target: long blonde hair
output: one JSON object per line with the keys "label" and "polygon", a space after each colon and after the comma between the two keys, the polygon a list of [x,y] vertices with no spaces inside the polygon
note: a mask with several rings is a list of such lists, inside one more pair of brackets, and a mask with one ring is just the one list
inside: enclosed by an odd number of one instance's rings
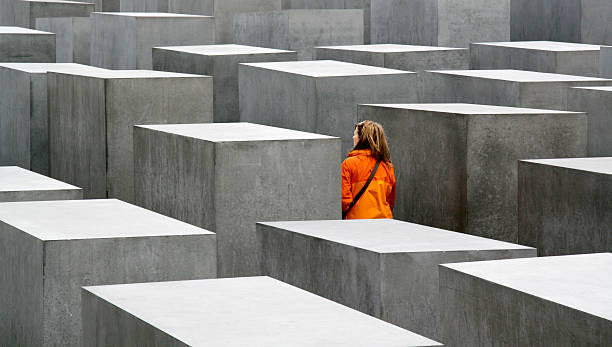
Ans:
{"label": "long blonde hair", "polygon": [[388,145],[383,127],[378,123],[368,120],[366,120],[354,125],[357,130],[359,140],[353,149],[355,150],[370,149],[372,153],[372,155],[378,159],[382,159],[385,163],[391,163],[391,159],[390,150]]}

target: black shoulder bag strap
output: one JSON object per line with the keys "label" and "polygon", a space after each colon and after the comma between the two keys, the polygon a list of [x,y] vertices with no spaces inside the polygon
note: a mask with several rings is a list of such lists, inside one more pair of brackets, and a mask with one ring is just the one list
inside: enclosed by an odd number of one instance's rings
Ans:
{"label": "black shoulder bag strap", "polygon": [[376,163],[368,179],[360,191],[356,195],[346,211],[343,212],[342,217],[344,219],[346,219],[346,217],[349,212],[354,206],[365,192],[373,179],[377,170],[380,165],[382,161],[383,160],[379,158]]}

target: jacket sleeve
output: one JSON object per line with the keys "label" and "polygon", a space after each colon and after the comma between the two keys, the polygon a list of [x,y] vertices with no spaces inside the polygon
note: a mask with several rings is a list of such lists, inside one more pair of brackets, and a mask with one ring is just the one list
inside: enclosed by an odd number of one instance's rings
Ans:
{"label": "jacket sleeve", "polygon": [[394,170],[393,169],[392,182],[392,187],[391,191],[388,195],[387,198],[387,202],[388,202],[391,209],[393,211],[396,198],[396,182],[394,174]]}
{"label": "jacket sleeve", "polygon": [[350,171],[347,165],[346,161],[342,163],[342,170],[341,176],[342,180],[341,184],[342,202],[342,211],[346,211],[353,200],[353,197],[351,187],[352,187],[351,180],[351,176]]}

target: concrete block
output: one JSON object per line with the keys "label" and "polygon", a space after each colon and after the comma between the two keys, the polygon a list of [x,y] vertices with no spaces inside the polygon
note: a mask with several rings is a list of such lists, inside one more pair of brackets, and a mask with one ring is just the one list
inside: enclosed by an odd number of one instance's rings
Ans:
{"label": "concrete block", "polygon": [[71,200],[82,199],[82,189],[33,172],[16,166],[0,166],[0,202],[32,201],[55,200]]}
{"label": "concrete block", "polygon": [[135,200],[141,206],[216,232],[218,236],[218,268],[220,277],[256,274],[256,250],[255,223],[259,221],[290,220],[339,219],[341,214],[339,163],[340,140],[332,137],[246,123],[215,123],[209,124],[137,126],[134,131]]}
{"label": "concrete block", "polygon": [[440,346],[437,342],[368,316],[346,307],[268,277],[247,277],[239,278],[83,287],[82,292],[83,302],[84,340],[88,346],[150,345],[213,346],[425,346]]}
{"label": "concrete block", "polygon": [[512,69],[525,70],[572,75],[598,77],[599,71],[600,46],[573,43],[544,41],[524,41],[520,42],[506,42],[474,43],[470,44],[470,68],[475,69]]}
{"label": "concrete block", "polygon": [[153,69],[158,70],[214,76],[214,118],[216,122],[234,122],[240,120],[239,110],[238,73],[239,63],[263,62],[292,61],[297,60],[296,52],[257,47],[229,44],[225,45],[185,46],[158,47],[153,49]]}
{"label": "concrete block", "polygon": [[257,232],[261,274],[270,276],[404,328],[434,339],[439,340],[438,264],[444,263],[538,256],[535,249],[517,245],[395,220],[377,219],[371,220],[284,222],[257,223]]}
{"label": "concrete block", "polygon": [[363,10],[283,10],[281,11],[259,12],[236,14],[234,18],[234,43],[241,44],[297,51],[299,60],[312,60],[314,56],[314,47],[330,45],[348,45],[363,44]]}
{"label": "concrete block", "polygon": [[385,129],[390,143],[397,182],[397,199],[393,216],[398,219],[510,242],[517,242],[517,160],[524,158],[578,157],[586,155],[587,133],[587,116],[583,113],[504,107],[470,104],[398,104],[394,105],[359,105],[359,119],[370,119],[381,123]]}
{"label": "concrete block", "polygon": [[600,57],[600,77],[605,78],[612,78],[612,46],[601,46]]}
{"label": "concrete block", "polygon": [[57,17],[55,18],[38,18],[36,22],[36,29],[56,33],[56,61],[59,63],[77,63],[90,65],[90,17]]}
{"label": "concrete block", "polygon": [[370,65],[394,69],[412,71],[435,70],[451,69],[452,70],[469,68],[469,53],[467,48],[455,48],[390,44],[373,44],[371,45],[341,46],[315,47],[316,59],[323,60],[332,60],[341,61],[359,64]]}
{"label": "concrete block", "polygon": [[196,123],[212,122],[212,77],[145,70],[129,70],[111,71],[107,70],[98,72],[48,73],[48,88],[50,128],[50,156],[51,176],[82,187],[86,198],[96,198],[115,197],[128,202],[133,202],[133,126],[137,124]]}
{"label": "concrete block", "polygon": [[578,111],[586,112],[588,115],[588,156],[593,157],[612,156],[612,86],[608,87],[578,87],[569,89],[568,102],[568,109]]}
{"label": "concrete block", "polygon": [[606,346],[612,341],[612,314],[610,310],[612,299],[612,277],[609,272],[612,265],[612,253],[488,261],[440,265],[441,318],[443,340],[446,346],[532,346],[536,347],[553,346],[567,347],[572,346]]}
{"label": "concrete block", "polygon": [[357,104],[362,103],[387,102],[408,102],[418,100],[419,80],[416,73],[348,63],[333,61],[306,61],[296,62],[241,64],[239,70],[240,114],[241,120],[251,122],[342,137],[342,158],[353,147],[352,136],[353,127],[357,120]]}
{"label": "concrete block", "polygon": [[166,13],[132,13],[128,12],[114,13],[106,12],[102,13],[91,13],[91,65],[101,67],[113,69],[152,69],[152,48],[157,46],[215,44],[214,17],[193,15]]}
{"label": "concrete block", "polygon": [[462,70],[428,71],[423,74],[424,78],[425,100],[429,102],[459,102],[557,110],[567,110],[567,98],[569,87],[612,85],[612,79],[608,79],[517,70],[499,69],[501,70]]}
{"label": "concrete block", "polygon": [[527,160],[519,162],[518,191],[519,242],[538,248],[540,255],[561,255],[612,251],[612,235],[609,230],[612,223],[612,206],[610,198],[612,191],[612,157],[603,157],[599,158],[552,159],[546,160]]}
{"label": "concrete block", "polygon": [[7,26],[0,26],[0,62],[44,62],[51,63],[55,62],[55,39],[55,34],[51,33],[19,27]]}
{"label": "concrete block", "polygon": [[396,43],[467,48],[471,42],[510,41],[510,0],[473,0],[469,1],[441,0],[434,1],[426,0],[371,0],[371,43]]}
{"label": "concrete block", "polygon": [[89,17],[90,13],[94,11],[94,3],[57,0],[0,0],[0,25],[12,25],[34,29],[38,18],[49,17]]}
{"label": "concrete block", "polygon": [[0,333],[4,344],[11,346],[83,346],[81,316],[81,286],[126,283],[214,278],[216,270],[215,235],[210,232],[117,200],[73,200],[69,201],[17,202],[0,204],[0,272],[2,276],[0,283],[0,307],[4,308],[0,320]]}
{"label": "concrete block", "polygon": [[73,71],[93,71],[102,69],[77,64],[35,63],[0,63],[0,165],[16,165],[49,176],[49,119],[47,99],[47,74],[48,70],[69,72]]}

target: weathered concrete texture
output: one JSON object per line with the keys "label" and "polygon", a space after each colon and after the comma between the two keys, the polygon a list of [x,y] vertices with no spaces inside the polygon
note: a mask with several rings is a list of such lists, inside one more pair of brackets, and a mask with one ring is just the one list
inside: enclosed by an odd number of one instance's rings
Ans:
{"label": "weathered concrete texture", "polygon": [[605,78],[612,78],[612,46],[601,46],[600,57],[600,77]]}
{"label": "weathered concrete texture", "polygon": [[540,255],[561,255],[612,251],[612,201],[610,197],[612,193],[612,157],[595,158],[557,159],[519,161],[518,190],[519,242],[538,248]]}
{"label": "weathered concrete texture", "polygon": [[532,346],[536,347],[553,346],[567,347],[574,346],[608,346],[612,340],[612,277],[609,272],[612,265],[612,253],[488,261],[440,265],[441,321],[444,346]]}
{"label": "weathered concrete texture", "polygon": [[124,283],[214,278],[216,271],[215,235],[207,231],[117,200],[72,200],[74,201],[17,202],[0,204],[0,298],[0,335],[5,345],[12,346],[83,346],[81,320],[81,286]]}
{"label": "weathered concrete texture", "polygon": [[101,67],[113,69],[152,69],[152,48],[157,46],[215,44],[214,17],[166,13],[110,13],[91,13],[91,65]]}
{"label": "weathered concrete texture", "polygon": [[371,0],[371,43],[395,43],[457,47],[468,47],[471,42],[510,41],[510,0],[475,0],[467,1],[445,0],[414,0],[410,1],[400,0]]}
{"label": "weathered concrete texture", "polygon": [[314,56],[314,47],[329,45],[348,45],[363,44],[363,10],[284,10],[279,11],[244,13],[235,15],[234,22],[235,43],[256,46],[297,51],[299,60],[312,60]]}
{"label": "weathered concrete texture", "polygon": [[470,68],[475,69],[514,69],[583,76],[599,77],[600,46],[573,43],[544,41],[524,41],[522,42],[506,42],[474,43],[470,44]]}
{"label": "weathered concrete texture", "polygon": [[239,70],[240,114],[241,120],[245,121],[337,136],[342,138],[342,157],[353,147],[352,132],[354,125],[357,121],[357,104],[362,103],[387,102],[412,102],[417,101],[420,84],[416,73],[334,61],[305,61],[294,62],[241,64]]}
{"label": "weathered concrete texture", "polygon": [[584,87],[570,88],[568,98],[568,109],[573,110],[586,112],[588,115],[588,156],[593,157],[612,156],[612,86],[610,87]]}
{"label": "weathered concrete texture", "polygon": [[32,201],[53,200],[69,200],[82,199],[82,189],[33,172],[16,166],[0,166],[0,202]]}
{"label": "weathered concrete texture", "polygon": [[52,63],[56,61],[55,53],[56,49],[55,40],[55,34],[41,31],[18,27],[8,26],[0,26],[0,62],[39,62]]}
{"label": "weathered concrete texture", "polygon": [[427,102],[460,102],[544,109],[559,110],[566,110],[569,87],[612,85],[612,79],[608,79],[517,70],[462,70],[428,71],[424,73],[424,88]]}
{"label": "weathered concrete texture", "polygon": [[388,68],[402,70],[412,71],[435,70],[451,69],[452,70],[469,68],[469,53],[467,48],[455,48],[390,44],[373,44],[371,45],[341,46],[315,47],[316,59],[322,60],[326,59]]}
{"label": "weathered concrete texture", "polygon": [[82,289],[83,304],[84,340],[88,346],[111,346],[130,345],[151,346],[155,345],[200,346],[377,346],[439,346],[436,342],[294,287],[268,277],[241,278],[134,284],[86,287]]}
{"label": "weathered concrete texture", "polygon": [[76,64],[36,63],[0,63],[0,165],[16,165],[45,175],[49,175],[49,120],[47,100],[47,74],[49,70],[66,72],[75,71],[87,71],[102,70],[97,68]]}
{"label": "weathered concrete texture", "polygon": [[240,120],[239,108],[238,75],[239,63],[293,61],[297,60],[296,52],[257,47],[229,44],[225,45],[187,46],[158,47],[153,49],[153,69],[157,70],[178,72],[214,76],[214,122],[234,122]]}
{"label": "weathered concrete texture", "polygon": [[36,19],[46,17],[89,17],[90,13],[94,11],[94,4],[86,2],[47,0],[0,0],[0,25],[12,25],[34,29],[36,25]]}
{"label": "weathered concrete texture", "polygon": [[259,221],[290,220],[339,219],[341,214],[339,163],[340,140],[332,137],[246,123],[216,123],[210,124],[137,126],[134,131],[135,200],[141,206],[216,232],[218,236],[218,268],[220,277],[256,274],[256,252],[255,223]]}
{"label": "weathered concrete texture", "polygon": [[90,65],[90,17],[57,17],[55,18],[38,18],[36,21],[36,29],[56,33],[56,61],[59,63],[77,63]]}
{"label": "weathered concrete texture", "polygon": [[400,221],[379,219],[373,220],[287,222],[258,223],[257,230],[261,274],[270,276],[428,337],[439,340],[438,264],[445,263],[537,256],[536,249]]}
{"label": "weathered concrete texture", "polygon": [[197,123],[212,122],[213,100],[212,77],[145,70],[126,70],[114,71],[106,70],[97,72],[48,73],[48,88],[50,128],[50,160],[51,176],[82,187],[86,198],[96,198],[115,197],[129,202],[133,202],[133,126],[137,124]]}
{"label": "weathered concrete texture", "polygon": [[586,155],[587,133],[587,116],[583,113],[516,108],[469,104],[398,104],[394,105],[359,105],[359,119],[370,119],[381,123],[385,129],[391,146],[397,182],[397,197],[394,213],[395,218],[412,222],[510,242],[517,242],[517,160],[524,158],[578,157]]}

